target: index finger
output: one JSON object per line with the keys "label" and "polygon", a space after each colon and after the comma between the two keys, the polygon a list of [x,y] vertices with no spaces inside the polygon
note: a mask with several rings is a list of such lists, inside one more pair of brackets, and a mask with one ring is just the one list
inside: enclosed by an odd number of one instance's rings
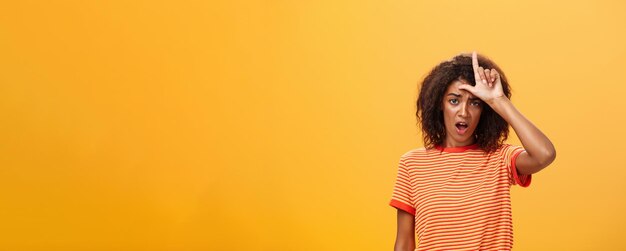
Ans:
{"label": "index finger", "polygon": [[479,66],[478,62],[477,55],[476,51],[473,51],[472,56],[472,63],[474,72],[477,73],[478,71]]}

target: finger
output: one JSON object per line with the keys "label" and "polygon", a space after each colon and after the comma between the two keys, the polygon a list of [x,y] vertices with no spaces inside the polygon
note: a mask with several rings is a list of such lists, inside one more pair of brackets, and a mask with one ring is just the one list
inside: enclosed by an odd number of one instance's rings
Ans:
{"label": "finger", "polygon": [[500,78],[499,72],[496,71],[498,70],[492,69],[491,72],[492,76],[493,74],[494,82],[495,82],[499,80]]}
{"label": "finger", "polygon": [[478,73],[480,77],[480,80],[477,79],[476,83],[477,82],[481,81],[483,84],[487,84],[487,83],[484,70],[482,67],[479,67],[478,69]]}
{"label": "finger", "polygon": [[479,64],[478,63],[477,55],[476,51],[473,51],[472,56],[472,64],[475,74],[478,73]]}
{"label": "finger", "polygon": [[473,94],[474,94],[474,91],[475,87],[469,84],[465,83],[464,83],[460,85],[459,85],[458,89],[467,91]]}
{"label": "finger", "polygon": [[497,80],[498,74],[496,70],[494,69],[493,68],[490,72],[491,77],[493,80],[492,82],[496,83],[494,82]]}
{"label": "finger", "polygon": [[488,83],[488,84],[490,88],[493,82],[492,77],[491,79],[490,69],[485,69],[484,71],[486,78],[486,79]]}

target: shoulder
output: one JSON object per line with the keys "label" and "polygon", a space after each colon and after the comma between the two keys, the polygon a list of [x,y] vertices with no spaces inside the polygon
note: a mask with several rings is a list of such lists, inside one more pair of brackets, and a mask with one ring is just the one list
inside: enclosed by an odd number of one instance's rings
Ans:
{"label": "shoulder", "polygon": [[513,154],[519,152],[524,151],[524,150],[523,146],[510,144],[508,143],[503,143],[491,154],[494,155],[499,156],[503,156],[505,157]]}
{"label": "shoulder", "polygon": [[400,160],[404,163],[408,165],[414,165],[433,158],[434,154],[433,153],[438,150],[431,149],[427,149],[423,147],[418,147],[420,148],[415,148],[407,151],[401,156]]}
{"label": "shoulder", "polygon": [[426,154],[428,150],[426,148],[422,147],[418,148],[411,149],[402,154],[401,158],[404,159],[417,156]]}
{"label": "shoulder", "polygon": [[516,145],[505,143],[498,148],[498,151],[503,152],[511,152],[515,151],[524,150],[523,146],[519,145]]}

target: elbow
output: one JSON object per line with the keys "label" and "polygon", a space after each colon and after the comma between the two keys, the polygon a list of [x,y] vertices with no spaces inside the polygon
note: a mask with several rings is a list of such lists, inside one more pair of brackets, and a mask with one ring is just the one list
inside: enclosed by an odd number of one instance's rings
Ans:
{"label": "elbow", "polygon": [[556,151],[553,146],[548,150],[546,150],[542,156],[543,156],[539,162],[541,167],[546,167],[552,163],[556,158]]}

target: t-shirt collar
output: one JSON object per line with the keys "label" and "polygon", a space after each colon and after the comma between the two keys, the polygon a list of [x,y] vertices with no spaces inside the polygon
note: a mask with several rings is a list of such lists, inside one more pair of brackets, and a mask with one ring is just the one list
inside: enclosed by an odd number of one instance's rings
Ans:
{"label": "t-shirt collar", "polygon": [[454,152],[452,153],[459,152],[463,152],[470,149],[477,149],[479,144],[475,143],[470,145],[465,146],[451,147],[445,147],[445,148],[438,145],[435,146],[436,149],[445,152]]}

